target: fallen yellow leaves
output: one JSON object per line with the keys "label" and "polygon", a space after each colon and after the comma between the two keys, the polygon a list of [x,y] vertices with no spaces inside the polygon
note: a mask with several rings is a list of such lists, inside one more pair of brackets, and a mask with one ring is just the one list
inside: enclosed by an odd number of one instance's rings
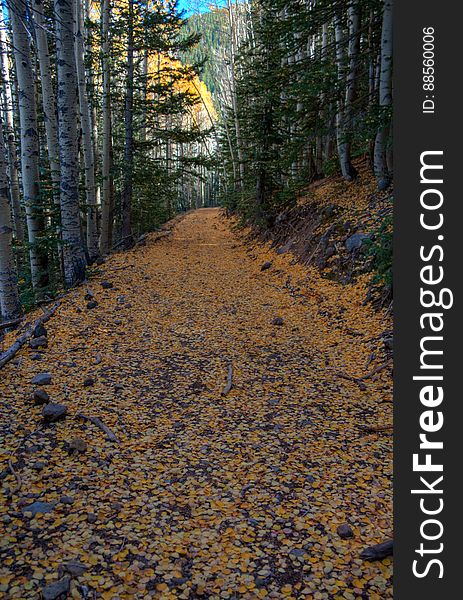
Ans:
{"label": "fallen yellow leaves", "polygon": [[[383,329],[388,318],[363,305],[366,281],[343,287],[261,244],[251,247],[233,232],[220,210],[202,210],[184,217],[170,237],[112,258],[91,277],[89,285],[99,303],[93,311],[86,308],[85,287],[70,292],[48,327],[49,347],[38,361],[26,347],[18,356],[21,361],[2,370],[1,433],[6,451],[0,456],[5,466],[11,457],[22,480],[21,490],[0,506],[0,598],[36,598],[44,585],[58,581],[61,564],[74,559],[88,567],[84,573],[73,577],[70,594],[113,600],[123,598],[321,598],[391,598],[391,560],[368,564],[358,558],[363,547],[391,536],[391,437],[362,434],[357,426],[368,422],[390,422],[392,406],[380,401],[392,388],[388,370],[367,381],[365,393],[353,382],[336,378],[336,372],[362,374]],[[30,404],[31,377],[46,370],[52,374],[49,397],[68,406],[68,417],[57,424],[41,426],[40,408]],[[73,418],[78,413],[99,417],[116,435],[119,443],[110,442],[93,423]],[[52,511],[29,518],[26,509],[34,502],[52,502]],[[77,437],[86,443],[86,451],[74,456],[66,443]],[[350,523],[355,537],[344,540],[335,532],[339,524]],[[229,363],[233,365],[233,387],[223,397]],[[16,482],[7,470],[2,483],[6,495]],[[114,288],[102,289],[102,280],[110,280]],[[273,267],[261,273],[263,262],[270,261]],[[273,325],[278,316],[284,325]],[[90,377],[94,384],[82,385]]]}

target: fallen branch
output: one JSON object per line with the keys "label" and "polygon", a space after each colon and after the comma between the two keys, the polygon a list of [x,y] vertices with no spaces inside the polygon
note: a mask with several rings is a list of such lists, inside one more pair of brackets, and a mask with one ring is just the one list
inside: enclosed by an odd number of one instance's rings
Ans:
{"label": "fallen branch", "polygon": [[226,396],[231,390],[233,386],[233,365],[230,363],[228,367],[227,381],[227,385],[225,387],[222,392],[222,396]]}
{"label": "fallen branch", "polygon": [[366,386],[360,379],[347,375],[343,373],[336,373],[336,375],[340,378],[356,383],[359,387],[361,391],[366,391]]}
{"label": "fallen branch", "polygon": [[110,273],[118,271],[122,271],[127,269],[129,268],[133,268],[136,266],[133,264],[127,264],[119,267],[115,267],[111,269],[106,270],[105,272]]}
{"label": "fallen branch", "polygon": [[374,370],[367,374],[359,378],[357,378],[361,381],[365,380],[370,378],[379,372],[390,366],[393,361],[391,359],[387,361],[387,362],[380,365],[374,369]]}
{"label": "fallen branch", "polygon": [[114,442],[119,443],[119,440],[109,427],[108,427],[102,422],[100,418],[91,416],[88,416],[81,413],[77,413],[76,417],[90,422],[93,424],[105,433],[108,440]]}
{"label": "fallen branch", "polygon": [[12,464],[11,458],[8,462],[8,466],[11,473],[16,479],[17,483],[17,486],[15,490],[10,490],[10,495],[12,495],[15,493],[19,492],[20,488],[21,488],[22,482],[20,475],[16,472]]}
{"label": "fallen branch", "polygon": [[14,327],[18,325],[22,322],[23,318],[23,317],[12,320],[0,323],[0,330],[6,329],[10,327]]}
{"label": "fallen branch", "polygon": [[355,377],[341,373],[335,373],[339,377],[351,381],[355,383],[359,386],[362,391],[366,391],[366,387],[363,382],[368,379],[369,379],[379,372],[390,366],[393,361],[391,359],[386,362],[380,365],[367,374],[360,377]]}
{"label": "fallen branch", "polygon": [[0,356],[0,369],[12,359],[26,343],[33,334],[36,327],[47,322],[56,311],[60,305],[58,301],[51,309],[47,311],[32,324],[23,335],[22,335],[4,352]]}

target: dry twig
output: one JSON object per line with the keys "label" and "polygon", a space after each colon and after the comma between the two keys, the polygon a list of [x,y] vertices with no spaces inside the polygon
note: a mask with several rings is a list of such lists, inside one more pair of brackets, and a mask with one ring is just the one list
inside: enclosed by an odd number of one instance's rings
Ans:
{"label": "dry twig", "polygon": [[233,386],[233,366],[231,362],[228,366],[227,380],[227,384],[223,390],[222,392],[222,396],[226,396],[231,390]]}
{"label": "dry twig", "polygon": [[103,423],[100,418],[92,416],[88,416],[81,413],[77,413],[76,417],[90,422],[100,429],[105,433],[108,440],[114,442],[119,443],[118,439],[112,430]]}

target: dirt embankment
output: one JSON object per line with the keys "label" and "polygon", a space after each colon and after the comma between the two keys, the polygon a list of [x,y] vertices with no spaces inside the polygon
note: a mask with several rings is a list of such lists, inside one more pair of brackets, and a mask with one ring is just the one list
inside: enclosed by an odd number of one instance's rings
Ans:
{"label": "dirt embankment", "polygon": [[393,204],[392,191],[379,192],[372,174],[366,163],[360,163],[356,165],[360,175],[354,183],[347,183],[340,177],[332,177],[312,184],[294,207],[280,214],[273,229],[266,236],[279,253],[292,252],[303,264],[316,266],[323,276],[344,284],[351,283],[364,274],[370,274],[369,289],[366,300],[372,300],[377,308],[387,307],[392,299],[392,226]]}

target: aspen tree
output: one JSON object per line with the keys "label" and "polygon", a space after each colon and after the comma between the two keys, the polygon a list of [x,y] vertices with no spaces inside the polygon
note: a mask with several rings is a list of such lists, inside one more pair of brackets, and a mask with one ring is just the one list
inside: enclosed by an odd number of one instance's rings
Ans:
{"label": "aspen tree", "polygon": [[86,210],[86,233],[87,247],[90,261],[94,260],[99,254],[97,219],[97,207],[95,173],[94,145],[92,131],[92,115],[87,92],[87,82],[84,59],[85,53],[83,11],[81,0],[75,0],[75,47],[80,120],[85,178]]}
{"label": "aspen tree", "polygon": [[55,203],[59,206],[60,191],[60,169],[56,103],[55,99],[56,95],[53,88],[51,64],[44,15],[44,5],[42,0],[32,0],[32,12],[35,29],[35,37],[40,76],[40,81],[47,147]]}
{"label": "aspen tree", "polygon": [[3,84],[3,96],[4,132],[8,153],[8,170],[11,200],[13,215],[15,237],[20,242],[24,242],[24,229],[20,199],[20,190],[18,172],[18,160],[17,149],[14,125],[14,111],[11,85],[9,61],[7,46],[7,34],[6,23],[3,17],[3,12],[0,8],[0,78]]}
{"label": "aspen tree", "polygon": [[133,119],[134,97],[134,35],[133,31],[134,25],[134,4],[133,0],[128,0],[128,17],[127,40],[127,73],[125,103],[125,131],[124,154],[124,180],[122,194],[122,236],[126,247],[130,246],[133,240],[132,223],[133,170],[134,165],[133,154]]}
{"label": "aspen tree", "polygon": [[79,182],[78,143],[77,130],[77,81],[74,42],[73,9],[72,0],[54,0],[56,42],[58,94],[58,125],[61,174],[60,189],[60,200],[63,246],[64,278],[67,286],[72,286],[85,278],[86,259],[83,244],[80,219],[78,182]]}
{"label": "aspen tree", "polygon": [[393,53],[392,49],[393,39],[392,33],[393,29],[393,0],[384,0],[384,8],[381,41],[381,56],[379,86],[379,95],[380,117],[382,118],[376,138],[375,142],[374,157],[374,168],[379,188],[385,189],[390,185],[391,175],[387,166],[386,153],[390,128],[389,110],[392,104],[392,61]]}
{"label": "aspen tree", "polygon": [[23,0],[10,0],[10,15],[12,28],[18,95],[21,149],[21,172],[23,196],[23,202],[25,207],[28,236],[31,276],[32,284],[38,296],[42,295],[42,290],[48,284],[46,254],[40,243],[44,230],[44,222],[42,214],[39,181],[39,137],[37,123],[37,116],[35,75],[33,70],[28,32],[26,28],[27,18],[26,5]]}
{"label": "aspen tree", "polygon": [[16,270],[12,244],[12,236],[13,230],[11,222],[11,218],[8,194],[8,175],[2,122],[0,118],[0,320],[10,320],[20,316],[22,311],[19,299]]}
{"label": "aspen tree", "polygon": [[102,67],[103,89],[103,112],[102,143],[102,199],[101,222],[100,247],[101,253],[105,254],[109,252],[112,246],[113,220],[113,193],[112,170],[112,128],[111,97],[110,88],[111,84],[110,61],[110,29],[111,11],[110,0],[103,0],[101,17],[102,29]]}

